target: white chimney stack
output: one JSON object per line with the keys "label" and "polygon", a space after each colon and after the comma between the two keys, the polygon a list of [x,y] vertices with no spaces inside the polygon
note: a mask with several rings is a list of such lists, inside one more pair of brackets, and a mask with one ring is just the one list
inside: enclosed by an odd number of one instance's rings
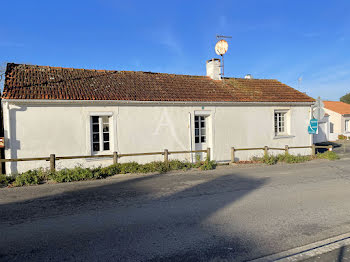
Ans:
{"label": "white chimney stack", "polygon": [[206,63],[206,70],[207,76],[208,76],[214,80],[221,80],[221,66],[220,59],[214,58],[210,60],[207,60]]}

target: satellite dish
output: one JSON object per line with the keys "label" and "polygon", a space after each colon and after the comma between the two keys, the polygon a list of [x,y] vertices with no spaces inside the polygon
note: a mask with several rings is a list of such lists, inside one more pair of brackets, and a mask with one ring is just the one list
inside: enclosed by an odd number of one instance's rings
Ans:
{"label": "satellite dish", "polygon": [[228,49],[228,45],[227,41],[222,39],[223,40],[219,40],[216,44],[215,47],[215,51],[217,55],[221,55],[221,56],[225,54],[226,53]]}

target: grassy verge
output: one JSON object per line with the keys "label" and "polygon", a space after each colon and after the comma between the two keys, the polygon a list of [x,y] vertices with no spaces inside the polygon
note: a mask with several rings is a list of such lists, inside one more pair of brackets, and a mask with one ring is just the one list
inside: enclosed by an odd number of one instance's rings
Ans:
{"label": "grassy verge", "polygon": [[305,155],[307,156],[299,155],[282,154],[276,155],[265,155],[261,158],[254,157],[251,161],[263,163],[270,165],[273,165],[279,163],[300,163],[308,161],[319,158],[320,159],[336,160],[340,158],[339,157],[338,155],[332,151],[326,151],[326,152],[313,156]]}
{"label": "grassy verge", "polygon": [[47,170],[41,168],[41,169],[30,170],[15,176],[10,176],[0,175],[0,186],[15,186],[36,185],[41,183],[44,181],[52,180],[59,183],[86,180],[103,179],[117,174],[136,173],[149,173],[154,172],[161,173],[165,173],[172,170],[187,170],[193,168],[199,168],[202,170],[210,170],[216,168],[216,162],[207,160],[205,161],[197,161],[196,163],[184,162],[176,160],[172,160],[167,163],[156,161],[144,164],[139,164],[136,162],[120,163],[106,167],[88,168],[84,168],[80,166],[69,169],[63,169],[52,173]]}

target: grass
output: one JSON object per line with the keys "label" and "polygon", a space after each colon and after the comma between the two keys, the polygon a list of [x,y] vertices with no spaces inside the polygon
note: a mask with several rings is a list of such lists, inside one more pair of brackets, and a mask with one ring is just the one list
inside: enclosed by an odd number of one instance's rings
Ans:
{"label": "grass", "polygon": [[172,170],[187,170],[193,168],[199,168],[202,170],[210,170],[216,168],[216,162],[207,160],[203,161],[197,161],[196,163],[184,162],[177,160],[172,160],[167,163],[156,161],[144,164],[139,164],[136,162],[120,163],[106,167],[86,168],[79,166],[70,169],[66,168],[52,173],[47,170],[41,168],[41,169],[30,170],[15,176],[16,177],[3,175],[0,176],[0,185],[3,186],[17,186],[16,187],[28,185],[37,185],[43,183],[44,181],[51,180],[60,183],[77,181],[101,179],[118,174],[137,173],[151,173],[149,172],[165,173]]}

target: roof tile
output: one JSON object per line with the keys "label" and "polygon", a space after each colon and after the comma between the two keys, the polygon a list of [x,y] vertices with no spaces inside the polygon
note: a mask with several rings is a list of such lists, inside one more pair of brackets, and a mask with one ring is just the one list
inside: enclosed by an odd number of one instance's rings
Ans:
{"label": "roof tile", "polygon": [[256,79],[226,78],[222,81],[213,80],[206,76],[195,76],[145,72],[93,70],[38,66],[11,63],[7,65],[5,83],[2,98],[7,99],[45,99],[68,100],[121,100],[144,101],[177,101],[244,102],[313,102],[314,99],[276,80],[268,79]]}

